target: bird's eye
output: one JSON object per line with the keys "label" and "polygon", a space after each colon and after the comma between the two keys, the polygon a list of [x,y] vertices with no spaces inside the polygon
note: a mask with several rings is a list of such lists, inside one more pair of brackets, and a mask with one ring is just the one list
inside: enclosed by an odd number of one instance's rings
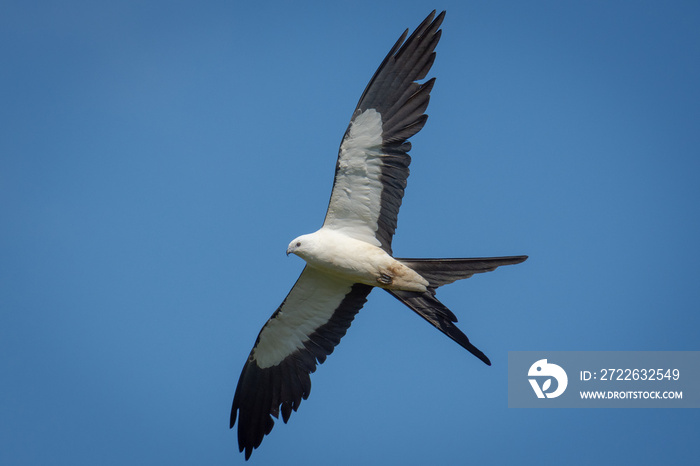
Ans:
{"label": "bird's eye", "polygon": [[301,246],[301,242],[297,242],[296,245],[296,247],[300,247]]}

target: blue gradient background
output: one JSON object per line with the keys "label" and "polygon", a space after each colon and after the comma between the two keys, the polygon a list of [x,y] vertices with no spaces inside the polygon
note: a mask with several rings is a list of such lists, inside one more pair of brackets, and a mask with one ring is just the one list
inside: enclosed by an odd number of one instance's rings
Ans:
{"label": "blue gradient background", "polygon": [[327,205],[338,144],[365,84],[404,28],[414,28],[432,8],[449,10],[432,76],[437,76],[426,127],[414,139],[412,172],[393,247],[398,256],[451,257],[529,254],[529,261],[442,288],[438,296],[459,316],[461,327],[494,363],[488,368],[385,293],[376,290],[337,350],[312,377],[313,392],[286,426],[279,422],[250,464],[689,464],[700,455],[698,410],[519,410],[507,408],[507,352],[519,350],[699,350],[700,183],[700,7],[697,2],[505,2],[466,1],[420,2],[33,2],[5,1],[0,8],[0,433],[0,463],[10,465],[243,464],[227,419],[239,372],[262,324],[282,301],[304,264],[283,254],[290,239],[319,228]]}

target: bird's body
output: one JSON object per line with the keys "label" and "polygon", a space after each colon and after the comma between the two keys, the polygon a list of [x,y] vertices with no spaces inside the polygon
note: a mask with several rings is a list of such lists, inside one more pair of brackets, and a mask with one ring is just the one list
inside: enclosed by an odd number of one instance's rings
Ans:
{"label": "bird's body", "polygon": [[423,128],[427,119],[425,112],[435,80],[429,79],[422,83],[435,59],[435,48],[440,38],[444,11],[436,17],[434,10],[409,37],[405,31],[383,61],[362,94],[340,146],[331,196],[323,226],[316,232],[298,237],[289,244],[287,254],[293,253],[305,260],[307,265],[283,302],[262,328],[243,368],[234,396],[230,424],[232,428],[237,421],[239,447],[248,459],[272,428],[280,413],[285,423],[311,391],[310,374],[332,353],[375,286],[384,289],[442,332],[489,366],[491,361],[454,324],[458,318],[434,296],[439,287],[501,266],[523,262],[528,256],[455,259],[403,259],[394,257],[391,244],[409,172],[411,143],[407,140]]}
{"label": "bird's body", "polygon": [[290,243],[287,253],[294,253],[306,261],[307,265],[328,274],[351,283],[361,283],[371,286],[375,286],[390,290],[399,290],[421,292],[426,292],[430,283],[413,270],[394,258],[381,248],[358,239],[348,236],[342,232],[325,227],[313,233],[301,236]]}

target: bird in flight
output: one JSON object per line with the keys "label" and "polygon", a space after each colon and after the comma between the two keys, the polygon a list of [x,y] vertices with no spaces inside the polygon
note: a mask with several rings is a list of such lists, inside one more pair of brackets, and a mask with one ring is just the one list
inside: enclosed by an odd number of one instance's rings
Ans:
{"label": "bird in flight", "polygon": [[345,334],[373,288],[378,287],[385,290],[489,366],[490,360],[455,326],[456,316],[435,297],[437,288],[477,273],[492,271],[499,266],[522,263],[528,256],[479,258],[435,259],[393,258],[391,245],[409,171],[411,143],[407,140],[421,130],[427,119],[425,112],[435,80],[431,78],[422,83],[435,60],[435,49],[440,38],[445,11],[436,16],[433,10],[407,39],[408,29],[403,33],[382,62],[362,94],[340,145],[331,197],[323,225],[318,231],[298,237],[289,244],[286,255],[295,254],[306,261],[306,265],[290,292],[261,330],[244,366],[234,395],[230,421],[231,429],[238,420],[238,443],[247,460],[271,430],[280,413],[285,423],[311,391],[310,375],[327,357]]}

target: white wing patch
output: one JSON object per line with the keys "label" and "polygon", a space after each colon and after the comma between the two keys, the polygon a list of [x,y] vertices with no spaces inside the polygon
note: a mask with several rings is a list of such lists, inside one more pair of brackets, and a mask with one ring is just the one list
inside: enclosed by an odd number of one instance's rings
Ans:
{"label": "white wing patch", "polygon": [[304,342],[309,340],[309,336],[318,328],[328,322],[345,297],[351,290],[353,283],[348,282],[325,274],[307,266],[284,302],[276,316],[269,320],[263,328],[260,334],[259,341],[253,351],[253,357],[261,369],[274,366],[296,351],[304,347]]}
{"label": "white wing patch", "polygon": [[368,109],[354,118],[346,135],[341,144],[335,182],[324,227],[340,231],[348,236],[379,246],[380,242],[375,235],[381,207],[381,195],[383,186],[380,179],[382,162],[382,121],[380,113],[373,109]]}

